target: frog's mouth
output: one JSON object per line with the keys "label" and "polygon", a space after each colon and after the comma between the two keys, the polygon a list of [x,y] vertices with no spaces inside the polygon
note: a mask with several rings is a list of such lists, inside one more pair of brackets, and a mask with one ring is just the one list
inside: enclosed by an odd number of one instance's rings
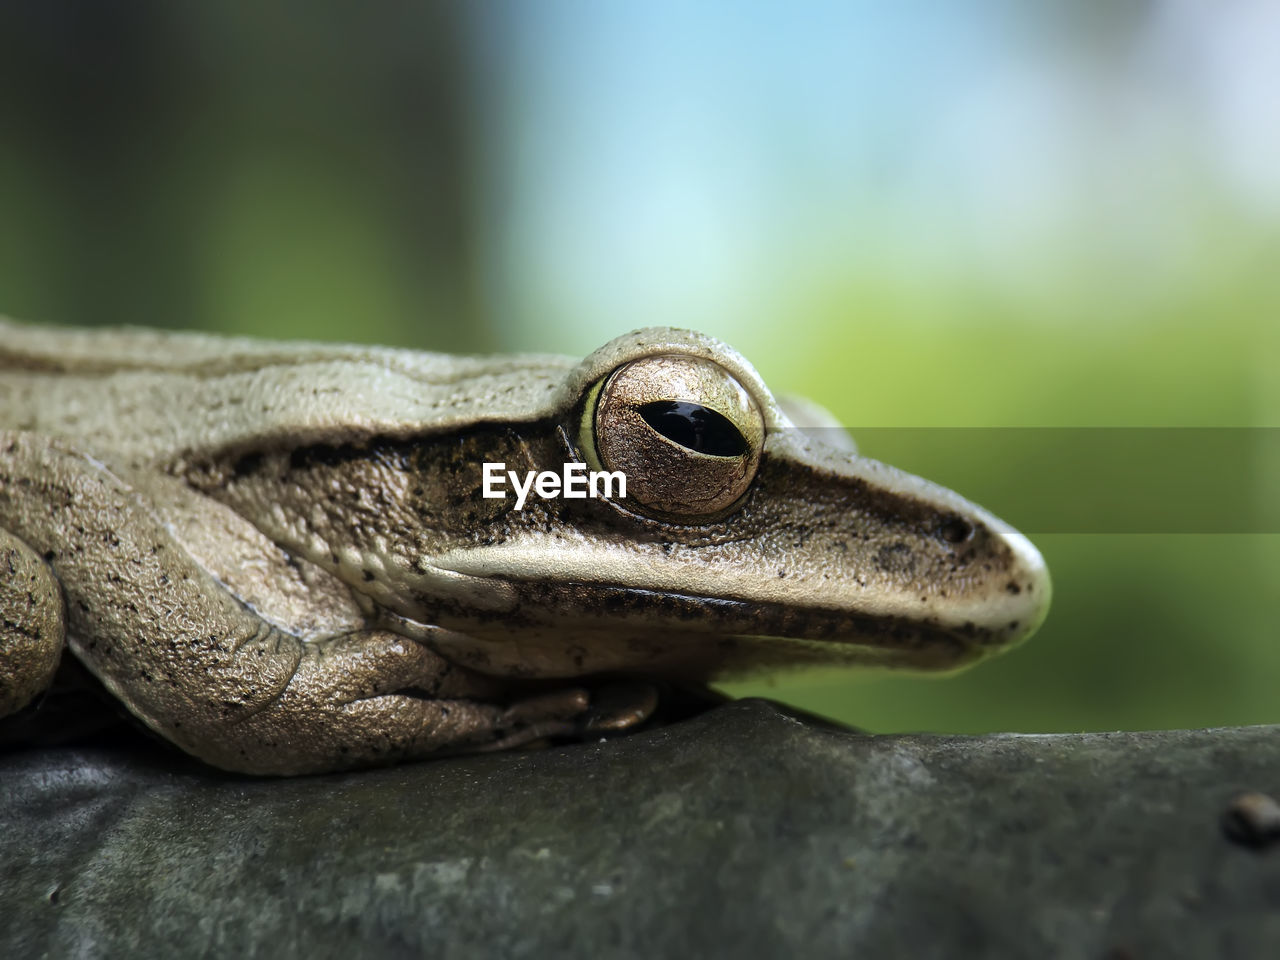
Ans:
{"label": "frog's mouth", "polygon": [[503,613],[437,608],[435,620],[446,630],[431,641],[444,654],[485,672],[519,676],[564,677],[619,672],[702,680],[735,678],[758,673],[833,666],[943,671],[959,669],[1019,642],[1027,633],[1008,626],[966,622],[956,627],[928,620],[864,614],[844,609],[692,595],[657,590],[579,582],[544,583],[502,579],[503,588],[514,592],[519,602]]}

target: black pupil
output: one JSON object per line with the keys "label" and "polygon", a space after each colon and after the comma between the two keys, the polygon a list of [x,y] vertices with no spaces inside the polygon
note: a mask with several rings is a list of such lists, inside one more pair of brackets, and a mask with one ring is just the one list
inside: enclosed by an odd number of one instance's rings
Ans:
{"label": "black pupil", "polygon": [[696,452],[718,457],[735,457],[744,455],[747,451],[746,440],[731,421],[715,411],[695,403],[680,401],[656,401],[639,406],[639,413],[652,428],[671,441]]}

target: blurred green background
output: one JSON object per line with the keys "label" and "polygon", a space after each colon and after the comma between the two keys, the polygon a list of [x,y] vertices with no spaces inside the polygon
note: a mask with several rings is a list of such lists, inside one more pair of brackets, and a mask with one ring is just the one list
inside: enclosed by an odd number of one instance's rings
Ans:
{"label": "blurred green background", "polygon": [[[0,3],[0,313],[51,324],[129,323],[466,351],[539,350],[582,355],[618,333],[647,323],[693,326],[727,339],[753,361],[776,392],[807,393],[853,427],[1280,427],[1280,6],[1261,0],[1212,5],[1136,0],[676,4],[279,2],[267,9],[190,2]],[[1055,606],[1043,631],[1020,650],[952,679],[811,674],[732,688],[774,696],[873,730],[1032,731],[1191,726],[1278,721],[1280,540],[1276,535],[1044,533],[1028,529],[1055,576]],[[932,478],[977,477],[960,491],[1002,514],[1001,491],[1049,481],[927,446],[894,454],[898,464]],[[1256,496],[1272,506],[1280,463],[1259,474]]]}

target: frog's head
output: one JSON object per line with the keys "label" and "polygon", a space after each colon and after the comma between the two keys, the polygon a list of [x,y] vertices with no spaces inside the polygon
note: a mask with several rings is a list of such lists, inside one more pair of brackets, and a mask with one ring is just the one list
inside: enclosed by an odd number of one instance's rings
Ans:
{"label": "frog's head", "polygon": [[532,495],[521,511],[506,509],[469,542],[457,542],[423,567],[459,601],[442,645],[457,644],[466,658],[500,671],[556,676],[635,668],[722,676],[785,665],[854,664],[938,670],[963,666],[1022,641],[1039,626],[1049,608],[1050,582],[1043,559],[1027,539],[994,516],[947,489],[811,437],[790,419],[748,362],[725,344],[697,333],[658,328],[621,336],[588,357],[567,376],[550,416],[530,425],[519,442],[533,469],[561,472],[564,462],[583,461],[593,471],[622,472],[627,496],[613,499],[540,499]]}

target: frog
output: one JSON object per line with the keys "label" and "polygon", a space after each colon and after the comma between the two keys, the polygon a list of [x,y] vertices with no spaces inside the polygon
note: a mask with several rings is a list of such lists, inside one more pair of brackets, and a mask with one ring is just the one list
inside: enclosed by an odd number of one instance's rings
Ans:
{"label": "frog", "polygon": [[[1042,554],[1014,528],[950,490],[864,456],[815,404],[780,402],[745,358],[721,341],[694,331],[657,327],[621,334],[584,358],[537,354],[459,356],[385,347],[283,341],[135,328],[55,328],[0,321],[0,718],[33,715],[70,663],[82,669],[143,728],[210,766],[247,775],[289,776],[613,736],[646,727],[670,692],[789,670],[867,668],[949,673],[1013,648],[1046,618],[1052,588]],[[515,476],[576,468],[626,478],[609,496],[512,495],[485,482],[486,464]]]}

